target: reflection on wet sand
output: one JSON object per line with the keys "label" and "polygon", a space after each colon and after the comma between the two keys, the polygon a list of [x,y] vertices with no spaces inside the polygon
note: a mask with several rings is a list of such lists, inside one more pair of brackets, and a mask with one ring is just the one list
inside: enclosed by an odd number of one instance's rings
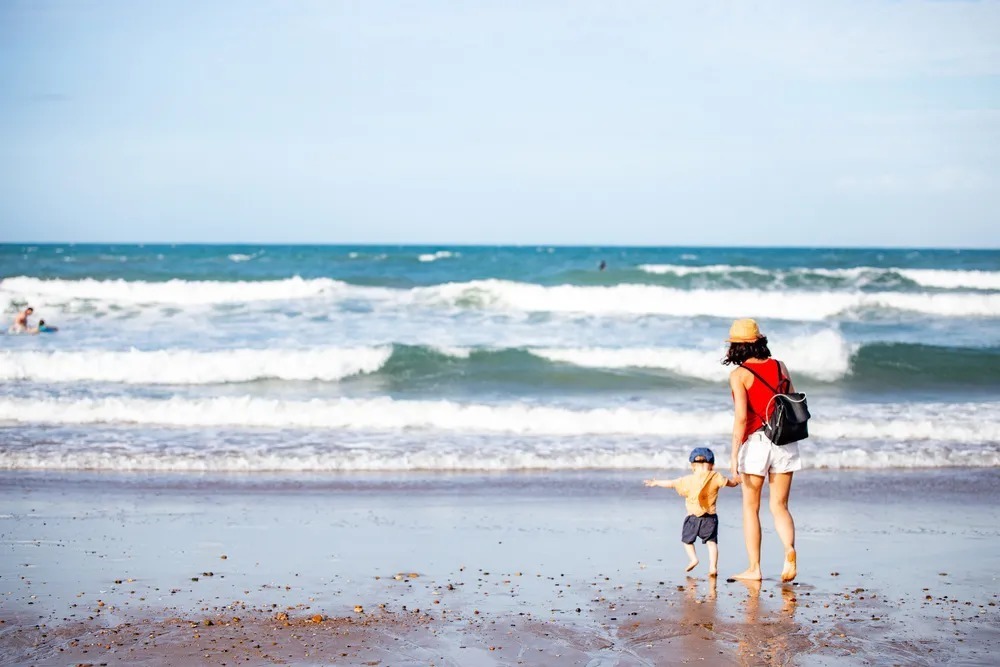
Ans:
{"label": "reflection on wet sand", "polygon": [[762,601],[763,584],[759,581],[740,580],[739,584],[747,590],[744,602],[744,622],[737,627],[737,655],[742,665],[786,665],[793,661],[794,656],[808,647],[809,641],[800,633],[801,628],[795,620],[797,601],[796,591],[792,585],[782,585],[778,588],[781,604],[778,608],[765,601],[775,597],[774,589],[766,589],[766,600]]}
{"label": "reflection on wet sand", "polygon": [[705,649],[705,642],[716,639],[719,621],[716,608],[717,594],[717,577],[709,577],[705,580],[688,576],[686,580],[682,601],[680,622],[686,633],[682,638],[682,644],[686,650],[694,651],[694,655]]}

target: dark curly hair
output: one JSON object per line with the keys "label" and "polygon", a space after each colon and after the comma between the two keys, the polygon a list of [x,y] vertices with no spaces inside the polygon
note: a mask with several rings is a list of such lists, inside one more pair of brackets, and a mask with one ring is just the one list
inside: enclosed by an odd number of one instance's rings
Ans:
{"label": "dark curly hair", "polygon": [[731,343],[725,357],[721,363],[724,365],[740,365],[750,358],[765,359],[771,358],[772,355],[768,347],[768,340],[766,336],[764,336],[751,343]]}

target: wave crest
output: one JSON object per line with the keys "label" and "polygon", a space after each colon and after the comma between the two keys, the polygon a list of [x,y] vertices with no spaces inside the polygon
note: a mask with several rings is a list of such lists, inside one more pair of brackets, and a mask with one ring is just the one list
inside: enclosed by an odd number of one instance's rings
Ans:
{"label": "wave crest", "polygon": [[[338,446],[308,444],[246,450],[216,447],[127,448],[118,443],[71,450],[53,446],[36,446],[15,450],[0,450],[0,469],[207,472],[401,472],[420,471],[443,472],[471,471],[482,472],[616,470],[684,470],[689,450],[645,443],[580,443],[574,440],[562,443],[522,441],[512,445],[506,438],[502,444],[483,442],[471,447],[442,447],[426,442],[408,442],[404,449],[363,447],[355,443]],[[863,469],[876,470],[917,468],[1000,467],[1000,449],[997,445],[943,446],[939,443],[912,443],[890,448],[852,444],[804,453],[803,469]]]}
{"label": "wave crest", "polygon": [[655,276],[692,277],[702,277],[709,278],[749,276],[769,279],[776,283],[788,284],[808,282],[838,281],[841,287],[854,288],[872,285],[898,283],[901,279],[922,287],[955,290],[1000,290],[1000,271],[944,269],[916,269],[893,267],[882,268],[869,266],[835,269],[808,267],[785,269],[766,269],[761,267],[744,265],[710,265],[698,266],[663,264],[643,264],[636,267],[639,271]]}
{"label": "wave crest", "polygon": [[[509,383],[514,368],[517,380],[528,386],[607,387],[610,379],[622,386],[672,386],[687,381],[724,383],[731,369],[721,365],[722,350],[661,347],[625,348],[579,347],[494,348],[385,344],[372,346],[289,349],[260,349],[198,350],[182,349],[110,351],[100,350],[54,351],[0,351],[0,381],[73,382],[100,382],[146,385],[200,385],[271,380],[336,382],[363,374],[377,374],[401,387],[434,378],[435,383],[449,382],[478,384],[500,378]],[[982,387],[1000,384],[1000,348],[939,347],[917,344],[871,342],[861,345],[848,343],[838,331],[826,330],[784,340],[774,346],[775,355],[787,363],[796,380],[855,383],[871,391],[946,385]],[[580,372],[566,373],[565,365],[575,367]]]}
{"label": "wave crest", "polygon": [[12,303],[42,303],[57,307],[82,301],[134,304],[200,305],[311,299],[322,299],[331,304],[363,303],[374,308],[438,307],[603,316],[633,316],[656,315],[683,317],[706,316],[729,318],[745,316],[750,309],[757,318],[796,321],[822,321],[839,315],[875,311],[904,311],[944,317],[1000,317],[1000,294],[980,293],[934,293],[788,290],[766,291],[751,289],[683,289],[645,284],[620,284],[605,286],[555,285],[551,286],[494,279],[450,283],[405,289],[353,285],[328,278],[230,282],[173,280],[162,282],[111,280],[54,280],[18,277],[0,281],[0,297]]}
{"label": "wave crest", "polygon": [[[637,409],[630,407],[579,409],[522,403],[492,404],[460,403],[447,400],[396,400],[389,398],[320,400],[281,400],[245,396],[231,397],[153,399],[114,397],[95,399],[0,399],[0,421],[15,423],[160,425],[185,427],[310,428],[392,432],[416,430],[461,433],[498,433],[569,436],[596,435],[687,435],[725,438],[733,426],[730,410]],[[894,404],[871,404],[842,408],[839,414],[815,415],[810,423],[811,445],[826,440],[882,440],[903,442],[947,439],[969,443],[986,443],[1000,441],[1000,421],[983,416],[996,414],[997,403],[984,402],[961,404],[923,404],[911,407]]]}
{"label": "wave crest", "polygon": [[0,284],[0,294],[8,299],[53,304],[65,304],[80,300],[86,300],[135,304],[174,304],[187,305],[237,303],[299,299],[338,294],[347,288],[347,283],[327,278],[307,279],[296,277],[280,280],[248,281],[190,281],[175,279],[162,282],[82,279],[78,280],[42,279],[21,276],[4,279]]}
{"label": "wave crest", "polygon": [[276,350],[242,349],[210,351],[181,350],[129,351],[33,352],[6,352],[0,355],[0,380],[28,380],[46,382],[72,382],[89,381],[134,384],[165,384],[188,385],[246,382],[266,379],[336,381],[355,375],[375,372],[384,366],[392,354],[392,346],[353,348],[325,348],[306,350]]}

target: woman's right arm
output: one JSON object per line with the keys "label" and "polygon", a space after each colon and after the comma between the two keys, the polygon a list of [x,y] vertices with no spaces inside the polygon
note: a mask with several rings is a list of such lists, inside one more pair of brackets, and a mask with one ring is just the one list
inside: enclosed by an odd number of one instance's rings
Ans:
{"label": "woman's right arm", "polygon": [[738,478],[737,462],[739,449],[743,443],[747,423],[748,401],[747,391],[739,375],[738,371],[734,370],[730,375],[730,384],[734,401],[734,420],[732,434],[731,462],[730,466],[732,477]]}
{"label": "woman's right arm", "polygon": [[779,366],[783,377],[787,380],[787,384],[786,393],[796,393],[789,373],[787,368],[783,362],[779,361]]}

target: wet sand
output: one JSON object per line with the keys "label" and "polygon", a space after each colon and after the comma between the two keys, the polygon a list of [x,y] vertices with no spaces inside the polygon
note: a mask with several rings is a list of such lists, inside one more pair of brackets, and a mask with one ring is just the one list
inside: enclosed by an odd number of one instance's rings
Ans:
{"label": "wet sand", "polygon": [[724,580],[746,566],[739,524],[739,489],[723,489],[720,502],[720,580],[705,577],[705,561],[688,577],[679,537],[684,505],[673,491],[643,488],[641,479],[670,472],[473,475],[338,475],[287,477],[0,472],[0,660],[4,664],[289,665],[611,665],[720,664],[885,665],[994,664],[992,653],[999,647],[1000,470],[903,471],[808,471],[797,476],[791,501],[798,528],[799,578],[792,584],[780,584],[781,548],[764,512],[764,578],[759,586]]}

